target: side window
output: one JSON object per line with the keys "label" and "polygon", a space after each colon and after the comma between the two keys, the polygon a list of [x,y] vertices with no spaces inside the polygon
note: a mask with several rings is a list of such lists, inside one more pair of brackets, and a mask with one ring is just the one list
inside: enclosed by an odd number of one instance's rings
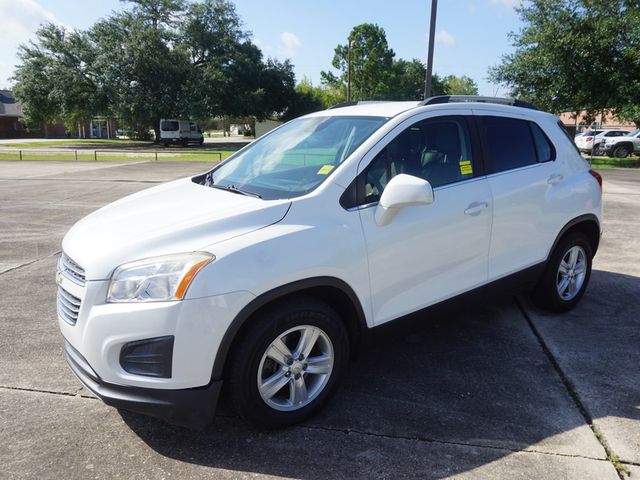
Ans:
{"label": "side window", "polygon": [[532,122],[529,123],[535,144],[537,156],[537,160],[541,163],[551,161],[555,159],[555,151],[549,139],[544,133],[539,126]]}
{"label": "side window", "polygon": [[503,117],[480,116],[480,129],[490,173],[495,173],[513,169],[537,163],[537,155],[528,121]]}
{"label": "side window", "polygon": [[196,125],[194,123],[190,123],[190,131],[195,132],[196,130]]}
{"label": "side window", "polygon": [[404,130],[375,157],[363,173],[364,193],[364,204],[378,201],[386,185],[393,176],[402,173],[419,177],[428,180],[434,188],[453,183],[473,177],[472,149],[466,121],[463,117],[440,117],[419,122]]}

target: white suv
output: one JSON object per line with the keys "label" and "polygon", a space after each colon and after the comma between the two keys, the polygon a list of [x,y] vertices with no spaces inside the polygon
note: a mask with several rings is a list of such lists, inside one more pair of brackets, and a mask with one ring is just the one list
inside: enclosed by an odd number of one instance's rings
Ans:
{"label": "white suv", "polygon": [[606,129],[604,130],[588,130],[574,139],[576,145],[581,152],[585,153],[602,154],[602,146],[607,139],[628,135],[629,131],[620,129]]}
{"label": "white suv", "polygon": [[626,135],[618,137],[605,139],[604,143],[601,144],[601,150],[611,157],[624,158],[632,154],[640,155],[640,129],[631,132],[627,132]]}
{"label": "white suv", "polygon": [[378,102],[343,105],[291,121],[258,140],[204,174],[167,183],[116,201],[78,222],[65,237],[58,269],[58,315],[69,365],[83,384],[107,404],[163,418],[172,423],[199,428],[211,422],[222,384],[241,417],[264,427],[279,427],[299,422],[318,410],[335,391],[351,356],[366,330],[449,299],[499,282],[533,281],[536,304],[557,312],[573,308],[586,289],[601,230],[601,177],[591,170],[555,117],[518,102],[476,97],[435,97],[423,102]]}

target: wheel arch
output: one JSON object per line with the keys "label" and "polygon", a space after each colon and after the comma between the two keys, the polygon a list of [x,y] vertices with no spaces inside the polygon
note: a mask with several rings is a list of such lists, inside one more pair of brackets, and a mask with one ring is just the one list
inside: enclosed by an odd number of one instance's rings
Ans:
{"label": "wheel arch", "polygon": [[588,238],[592,248],[592,256],[596,256],[595,255],[599,246],[601,232],[599,218],[593,214],[586,214],[575,218],[569,222],[561,229],[548,253],[547,260],[548,261],[555,250],[560,241],[567,233],[576,231],[584,234]]}
{"label": "wheel arch", "polygon": [[263,310],[297,295],[308,295],[323,301],[336,310],[347,328],[352,356],[356,354],[359,348],[363,335],[367,328],[366,320],[362,306],[357,296],[351,287],[344,281],[334,277],[314,277],[293,282],[276,288],[260,295],[244,307],[238,314],[227,329],[224,335],[215,357],[212,373],[212,380],[218,380],[223,377],[225,366],[233,345],[242,335],[244,330],[249,327],[253,318]]}
{"label": "wheel arch", "polygon": [[626,147],[630,155],[634,152],[634,145],[633,143],[628,141],[623,141],[625,142],[620,142],[614,145],[614,146],[611,151],[613,152],[617,149],[621,147]]}

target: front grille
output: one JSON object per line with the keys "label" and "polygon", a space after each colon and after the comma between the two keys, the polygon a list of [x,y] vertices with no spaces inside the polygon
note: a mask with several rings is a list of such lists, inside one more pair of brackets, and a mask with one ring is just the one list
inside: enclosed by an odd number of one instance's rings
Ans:
{"label": "front grille", "polygon": [[71,325],[75,325],[77,321],[81,303],[81,300],[71,294],[59,286],[57,293],[57,311],[59,316],[66,322]]}
{"label": "front grille", "polygon": [[85,270],[68,256],[63,252],[60,259],[59,266],[60,273],[70,280],[79,285],[84,286],[85,284]]}

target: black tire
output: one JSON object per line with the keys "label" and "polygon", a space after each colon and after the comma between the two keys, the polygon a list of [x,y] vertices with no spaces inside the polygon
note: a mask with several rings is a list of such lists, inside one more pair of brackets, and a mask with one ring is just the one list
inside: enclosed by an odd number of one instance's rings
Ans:
{"label": "black tire", "polygon": [[202,146],[204,142],[204,138],[203,138],[199,140],[199,145]]}
{"label": "black tire", "polygon": [[[532,293],[532,299],[535,305],[546,310],[559,313],[571,310],[581,299],[588,285],[592,267],[593,250],[588,238],[580,232],[570,232],[560,240],[550,258],[543,275]],[[564,297],[560,294],[561,282],[567,278],[560,270],[561,264],[572,250],[584,254],[584,274],[579,289],[573,294],[567,289]],[[577,266],[574,272],[578,272]]]}
{"label": "black tire", "polygon": [[620,146],[614,148],[612,152],[612,156],[616,158],[625,158],[630,155],[631,151],[632,151],[628,146],[624,145],[620,145]]}
{"label": "black tire", "polygon": [[181,142],[183,147],[188,147],[188,145],[189,143],[187,138],[183,138]]}
{"label": "black tire", "polygon": [[[337,388],[346,370],[349,356],[348,334],[343,323],[336,312],[326,304],[311,297],[302,296],[281,304],[262,312],[252,319],[242,338],[233,344],[229,366],[226,370],[225,381],[232,404],[239,415],[256,426],[266,428],[283,428],[303,421],[319,411],[331,397]],[[267,403],[260,393],[258,386],[259,369],[263,381],[301,363],[297,362],[289,367],[279,365],[268,356],[263,364],[263,357],[273,342],[291,329],[300,328],[304,329],[310,326],[321,330],[331,342],[333,356],[333,364],[330,372],[327,376],[303,373],[294,374],[304,383],[305,379],[310,385],[321,376],[323,384],[315,396],[310,395],[309,403],[288,411],[282,411]],[[291,387],[290,383],[296,383],[291,373],[281,373],[289,377],[286,384],[271,398],[280,402],[278,395],[286,397]],[[271,361],[274,373],[263,376],[267,361]],[[285,337],[285,344],[292,337],[293,344],[297,343],[294,332]],[[307,359],[318,358],[312,349]],[[296,351],[294,345],[289,352]]]}

